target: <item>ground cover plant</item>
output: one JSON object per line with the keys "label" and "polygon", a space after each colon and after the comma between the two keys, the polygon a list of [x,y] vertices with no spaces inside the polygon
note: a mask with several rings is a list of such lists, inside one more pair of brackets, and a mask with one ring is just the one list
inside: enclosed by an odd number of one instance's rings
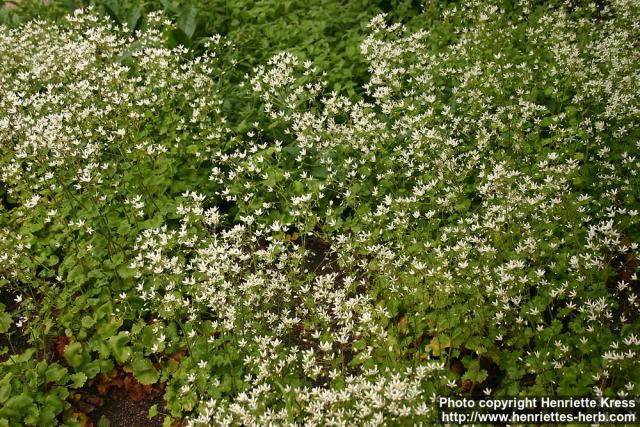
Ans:
{"label": "ground cover plant", "polygon": [[[109,416],[99,418],[101,404],[82,401],[90,388],[103,396],[121,387],[137,399],[153,398],[147,415],[163,425],[408,425],[438,422],[434,397],[593,396],[636,397],[639,379],[638,259],[640,192],[639,159],[640,4],[633,0],[604,2],[380,2],[361,13],[349,2],[310,2],[308,19],[302,2],[281,2],[280,12],[246,2],[170,3],[157,7],[135,3],[99,3],[68,13],[59,2],[5,14],[0,42],[0,425],[109,425]],[[290,32],[307,22],[310,36]],[[271,34],[269,20],[279,20]]]}

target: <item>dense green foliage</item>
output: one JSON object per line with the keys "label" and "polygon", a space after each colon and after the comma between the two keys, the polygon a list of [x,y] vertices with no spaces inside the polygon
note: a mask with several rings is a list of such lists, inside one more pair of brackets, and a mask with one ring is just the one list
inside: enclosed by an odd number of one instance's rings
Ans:
{"label": "dense green foliage", "polygon": [[[0,44],[0,329],[4,354],[0,367],[0,425],[78,425],[69,409],[70,392],[120,366],[143,384],[165,383],[165,424],[182,419],[186,425],[401,425],[438,420],[432,396],[637,396],[639,380],[638,257],[640,194],[640,102],[636,96],[640,81],[640,5],[631,0],[595,4],[524,1],[486,2],[250,1],[216,2],[93,2],[93,9],[67,14],[79,4],[25,2],[20,9],[3,11]],[[63,335],[67,341],[60,358],[51,354],[51,341]],[[25,351],[13,343],[27,335],[30,348]]]}
{"label": "dense green foliage", "polygon": [[335,90],[345,90],[352,96],[366,80],[366,63],[359,54],[359,45],[365,35],[366,24],[371,17],[382,12],[389,13],[389,19],[408,22],[420,12],[420,3],[403,0],[353,0],[349,1],[321,0],[308,1],[300,0],[281,1],[277,0],[212,0],[166,0],[150,2],[105,0],[83,1],[74,0],[54,1],[47,5],[40,0],[22,0],[20,12],[4,11],[0,14],[0,21],[13,27],[33,18],[59,19],[79,7],[94,6],[96,10],[110,17],[118,24],[127,24],[132,30],[145,27],[144,15],[152,11],[161,10],[177,24],[168,35],[170,45],[181,44],[194,48],[196,53],[204,39],[214,34],[220,34],[238,50],[236,72],[232,77],[237,81],[258,64],[266,61],[273,55],[283,50],[289,50],[304,59],[313,59],[315,65],[328,73],[327,77]]}

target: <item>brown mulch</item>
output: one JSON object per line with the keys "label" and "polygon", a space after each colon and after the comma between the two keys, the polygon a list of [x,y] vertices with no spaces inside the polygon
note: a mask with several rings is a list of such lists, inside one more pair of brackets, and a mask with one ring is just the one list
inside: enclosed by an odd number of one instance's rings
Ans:
{"label": "brown mulch", "polygon": [[69,400],[73,408],[66,414],[77,418],[83,423],[83,427],[96,427],[101,420],[107,420],[110,427],[126,426],[147,427],[159,427],[163,425],[163,415],[158,415],[152,419],[148,418],[149,409],[156,404],[160,414],[163,410],[164,401],[162,396],[164,392],[164,384],[143,385],[136,380],[131,373],[127,373],[121,370],[114,369],[109,375],[100,374],[95,378],[88,381],[86,385],[71,396]]}

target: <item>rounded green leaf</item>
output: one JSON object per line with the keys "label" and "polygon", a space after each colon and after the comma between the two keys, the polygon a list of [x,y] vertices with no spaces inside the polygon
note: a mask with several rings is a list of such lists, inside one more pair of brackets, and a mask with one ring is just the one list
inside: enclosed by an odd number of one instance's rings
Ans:
{"label": "rounded green leaf", "polygon": [[127,346],[129,339],[127,335],[121,333],[116,336],[109,337],[109,347],[117,362],[124,363],[130,358],[131,354],[131,348]]}
{"label": "rounded green leaf", "polygon": [[84,360],[83,348],[81,343],[76,342],[67,346],[64,352],[65,359],[69,365],[74,368],[77,368],[83,364]]}
{"label": "rounded green leaf", "polygon": [[24,393],[13,397],[8,400],[5,404],[6,408],[15,409],[19,410],[25,408],[30,405],[34,401],[31,397]]}
{"label": "rounded green leaf", "polygon": [[56,362],[48,367],[45,376],[47,382],[64,383],[67,375],[69,371]]}
{"label": "rounded green leaf", "polygon": [[139,382],[145,385],[149,385],[155,383],[159,378],[159,373],[150,361],[146,359],[135,359],[132,364],[132,368],[134,376]]}

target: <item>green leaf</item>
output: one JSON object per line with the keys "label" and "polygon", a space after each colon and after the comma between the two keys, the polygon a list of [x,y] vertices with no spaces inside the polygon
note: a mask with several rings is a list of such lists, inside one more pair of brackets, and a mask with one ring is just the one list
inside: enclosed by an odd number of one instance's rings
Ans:
{"label": "green leaf", "polygon": [[71,375],[70,376],[72,383],[69,387],[72,388],[79,388],[83,386],[87,380],[87,375],[83,372],[78,372]]}
{"label": "green leaf", "polygon": [[43,361],[38,362],[35,369],[35,372],[38,377],[43,377],[48,367],[48,363],[44,360],[41,360]]}
{"label": "green leaf", "polygon": [[139,358],[134,360],[132,364],[132,368],[134,376],[140,383],[144,385],[148,385],[153,384],[158,381],[159,377],[159,373],[150,361],[142,358]]}
{"label": "green leaf", "polygon": [[101,362],[105,362],[106,361],[94,360],[82,366],[82,372],[87,375],[88,378],[92,378],[94,377],[100,372],[101,368]]}
{"label": "green leaf", "polygon": [[30,361],[33,360],[33,356],[35,352],[35,348],[28,348],[28,349],[21,353],[22,354],[12,356],[11,358],[13,362],[17,364],[21,363],[25,363]]}
{"label": "green leaf", "polygon": [[0,311],[0,333],[5,333],[9,330],[11,326],[12,320],[11,316],[7,313],[3,311]]}
{"label": "green leaf", "polygon": [[299,147],[295,146],[288,146],[283,148],[283,151],[289,154],[293,157],[297,156],[300,152],[301,151]]}
{"label": "green leaf", "polygon": [[0,385],[0,403],[5,403],[11,394],[12,387],[10,383],[6,383],[8,384],[4,384]]}
{"label": "green leaf", "polygon": [[40,409],[38,420],[38,426],[54,426],[59,424],[56,421],[56,416],[63,411],[64,407],[62,402],[58,396],[52,395],[47,395],[44,400],[44,405]]}
{"label": "green leaf", "polygon": [[427,348],[431,349],[433,356],[440,356],[442,351],[443,350],[451,346],[451,338],[447,335],[443,334],[438,336],[433,337],[430,342],[427,346]]}
{"label": "green leaf", "polygon": [[108,0],[103,3],[105,10],[110,17],[119,24],[123,23],[122,22],[120,18],[120,12],[118,2],[115,0]]}
{"label": "green leaf", "polygon": [[118,330],[122,324],[122,320],[118,318],[114,318],[108,322],[100,324],[100,325],[97,329],[98,334],[101,338],[106,339],[114,335]]}
{"label": "green leaf", "polygon": [[178,20],[178,28],[183,31],[189,40],[193,38],[197,25],[197,19],[198,9],[193,6],[189,6],[184,9],[180,16]]}
{"label": "green leaf", "polygon": [[[184,46],[189,47],[191,43],[190,38],[186,35],[184,31],[178,28],[179,29],[174,29],[168,32],[167,36],[168,38],[168,45],[170,48],[174,48],[180,45]],[[166,129],[163,133],[161,127],[160,134],[166,133]]]}
{"label": "green leaf", "polygon": [[114,366],[114,364],[112,360],[108,359],[106,360],[98,360],[99,371],[105,374],[106,374],[113,370]]}
{"label": "green leaf", "polygon": [[117,269],[118,274],[121,278],[125,279],[130,278],[134,276],[134,270],[129,267],[129,266],[125,264],[121,264]]}
{"label": "green leaf", "polygon": [[33,399],[25,393],[21,394],[13,397],[8,400],[5,405],[6,408],[15,409],[19,410],[27,407],[33,403]]}
{"label": "green leaf", "polygon": [[486,352],[486,350],[482,345],[481,337],[477,336],[472,336],[466,341],[464,345],[467,349],[475,351],[477,354],[481,354],[485,352]]}
{"label": "green leaf", "polygon": [[250,129],[250,125],[248,123],[246,119],[243,119],[236,127],[235,129],[236,133],[243,133],[248,130]]}
{"label": "green leaf", "polygon": [[140,23],[141,13],[142,8],[139,1],[130,9],[127,19],[127,24],[132,33],[138,29]]}
{"label": "green leaf", "polygon": [[79,284],[83,284],[86,280],[86,275],[83,267],[80,263],[70,270],[67,276],[67,280],[74,283]]}
{"label": "green leaf", "polygon": [[82,344],[78,342],[74,342],[66,347],[64,354],[65,359],[69,365],[74,368],[78,368],[82,365],[84,361],[84,357]]}
{"label": "green leaf", "polygon": [[101,319],[107,317],[112,314],[113,314],[113,307],[110,301],[105,303],[96,310],[96,319]]}
{"label": "green leaf", "polygon": [[65,383],[68,372],[68,370],[57,363],[52,363],[47,369],[45,376],[46,382],[52,382],[60,384]]}
{"label": "green leaf", "polygon": [[148,414],[148,418],[150,419],[156,417],[158,414],[158,408],[156,403],[149,408]]}
{"label": "green leaf", "polygon": [[97,424],[98,427],[110,427],[111,424],[109,419],[102,415]]}
{"label": "green leaf", "polygon": [[164,9],[175,13],[175,8],[171,1],[169,0],[160,0],[160,2],[163,6]]}
{"label": "green leaf", "polygon": [[469,365],[468,369],[465,373],[462,378],[464,380],[470,380],[476,383],[481,383],[488,377],[488,373],[484,369],[480,369],[480,365],[478,360],[473,360]]}
{"label": "green leaf", "polygon": [[123,333],[121,333],[116,336],[109,337],[109,347],[115,358],[118,363],[124,363],[130,358],[131,354],[131,348],[127,346],[129,341],[129,337]]}
{"label": "green leaf", "polygon": [[311,170],[311,175],[316,178],[323,179],[327,178],[328,174],[328,172],[326,168],[322,167],[312,167]]}
{"label": "green leaf", "polygon": [[304,190],[304,183],[300,181],[294,181],[293,184],[293,190],[294,194],[298,195],[303,194]]}
{"label": "green leaf", "polygon": [[95,320],[90,316],[86,315],[82,317],[81,321],[81,325],[86,328],[90,328],[91,327],[95,324]]}

